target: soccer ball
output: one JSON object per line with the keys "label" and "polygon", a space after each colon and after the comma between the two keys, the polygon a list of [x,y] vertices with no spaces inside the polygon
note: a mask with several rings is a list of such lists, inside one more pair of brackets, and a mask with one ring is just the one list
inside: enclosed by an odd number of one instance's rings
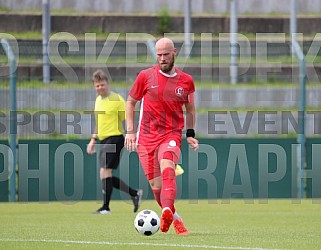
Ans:
{"label": "soccer ball", "polygon": [[134,225],[137,231],[138,232],[143,235],[148,236],[150,236],[156,233],[159,229],[160,224],[160,220],[158,216],[154,211],[146,209],[147,210],[143,210],[138,213],[134,221]]}

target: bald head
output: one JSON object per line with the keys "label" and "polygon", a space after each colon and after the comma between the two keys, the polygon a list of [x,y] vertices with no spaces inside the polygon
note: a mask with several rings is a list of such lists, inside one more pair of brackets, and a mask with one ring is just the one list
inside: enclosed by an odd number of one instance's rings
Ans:
{"label": "bald head", "polygon": [[174,48],[174,44],[172,40],[168,38],[163,38],[159,39],[156,43],[156,50],[159,49],[173,50]]}

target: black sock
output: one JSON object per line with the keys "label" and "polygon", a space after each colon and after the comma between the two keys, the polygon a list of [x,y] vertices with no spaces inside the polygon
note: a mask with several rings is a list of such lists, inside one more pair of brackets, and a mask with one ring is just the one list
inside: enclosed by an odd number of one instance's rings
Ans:
{"label": "black sock", "polygon": [[107,177],[109,178],[102,179],[103,191],[104,191],[103,194],[104,207],[106,210],[110,210],[109,205],[111,197],[111,196],[113,189],[113,182],[112,177]]}
{"label": "black sock", "polygon": [[133,189],[126,184],[120,179],[117,177],[113,176],[112,178],[113,182],[113,187],[114,187],[121,190],[122,191],[128,193],[131,197],[132,195],[132,197],[137,195],[137,190]]}

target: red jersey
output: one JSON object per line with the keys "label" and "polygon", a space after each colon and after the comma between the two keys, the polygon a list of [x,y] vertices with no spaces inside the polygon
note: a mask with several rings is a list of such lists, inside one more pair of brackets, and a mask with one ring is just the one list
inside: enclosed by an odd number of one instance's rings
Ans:
{"label": "red jersey", "polygon": [[141,71],[137,77],[129,93],[130,96],[137,100],[141,100],[141,106],[138,130],[137,139],[138,139],[137,144],[152,144],[158,142],[170,134],[181,135],[184,123],[183,105],[193,98],[193,94],[195,90],[194,82],[191,76],[176,68],[176,73],[170,76],[160,72],[160,67],[157,65],[154,67]]}

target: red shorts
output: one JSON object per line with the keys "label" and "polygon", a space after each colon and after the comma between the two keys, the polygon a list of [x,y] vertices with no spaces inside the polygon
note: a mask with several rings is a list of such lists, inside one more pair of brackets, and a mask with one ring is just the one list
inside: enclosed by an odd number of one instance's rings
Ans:
{"label": "red shorts", "polygon": [[181,150],[180,151],[181,143],[181,135],[170,135],[158,143],[151,145],[152,144],[144,145],[138,144],[137,149],[138,155],[146,177],[148,181],[149,180],[153,179],[161,175],[160,164],[161,159],[167,159],[172,161],[177,164],[180,156]]}

